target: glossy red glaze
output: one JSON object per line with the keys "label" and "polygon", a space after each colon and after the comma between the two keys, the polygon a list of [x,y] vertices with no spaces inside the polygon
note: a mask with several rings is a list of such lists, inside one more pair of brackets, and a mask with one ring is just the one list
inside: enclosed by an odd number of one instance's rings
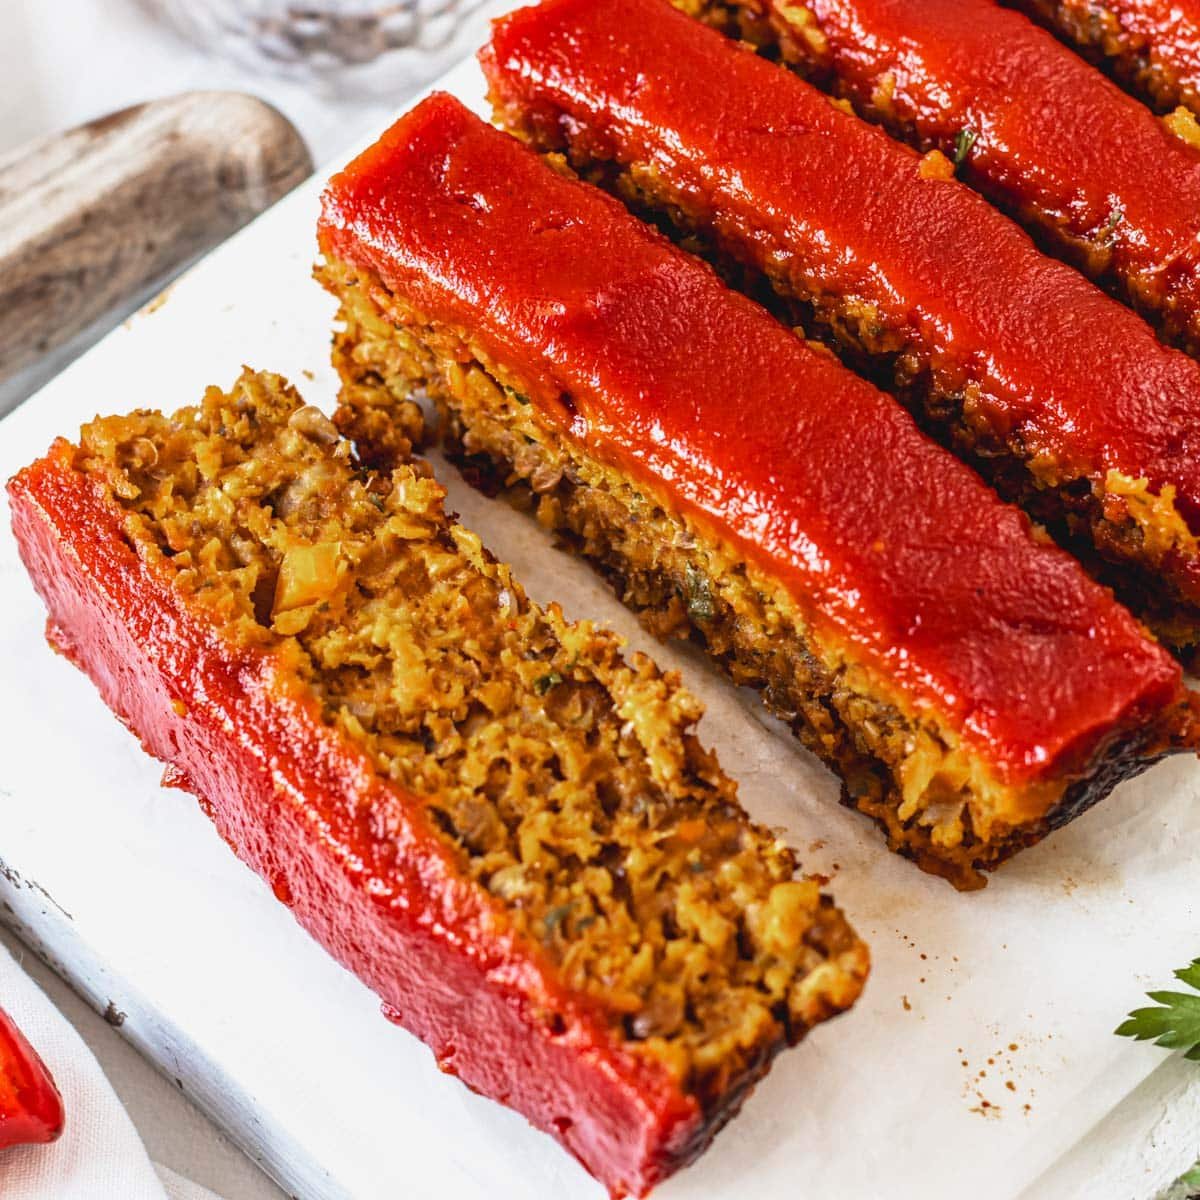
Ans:
{"label": "glossy red glaze", "polygon": [[373,271],[426,315],[473,331],[495,358],[525,380],[541,413],[602,460],[613,462],[707,523],[791,590],[813,623],[886,674],[916,707],[935,707],[1004,778],[1053,777],[1179,694],[1179,669],[1066,554],[1033,541],[1024,517],[998,500],[973,473],[922,435],[900,404],[804,343],[601,191],[551,172],[533,153],[472,115],[450,96],[435,95],[406,116],[329,185],[319,232],[324,251]]}
{"label": "glossy red glaze", "polygon": [[[1047,455],[1077,474],[1103,479],[1109,469],[1176,489],[1176,501],[1193,531],[1200,532],[1200,363],[1162,345],[1146,323],[1067,267],[1040,254],[1020,229],[957,180],[923,178],[916,153],[835,107],[815,88],[656,0],[553,0],[500,20],[483,58],[494,94],[541,122],[558,121],[569,139],[592,136],[618,161],[649,163],[710,217],[720,235],[762,270],[787,265],[811,293],[849,296],[875,305],[886,327],[900,330],[955,379],[981,385],[983,409],[1002,438],[1016,431],[1030,456]],[[922,0],[921,4],[858,0],[857,7],[895,12],[895,24],[920,32],[942,10],[974,7],[971,0]],[[1200,603],[1200,560],[1177,555],[1162,567],[1183,594]],[[869,57],[874,72],[894,63],[915,36],[898,33],[886,51],[846,50],[847,63]],[[998,20],[1013,22],[1072,57],[1016,13],[999,13]],[[844,15],[854,4],[819,0],[814,9]],[[855,24],[844,36],[874,46]]]}
{"label": "glossy red glaze", "polygon": [[60,1136],[64,1126],[64,1110],[61,1096],[48,1068],[11,1018],[0,1009],[0,1151],[18,1145],[52,1142]]}
{"label": "glossy red glaze", "polygon": [[322,721],[316,700],[264,654],[233,648],[172,588],[166,573],[147,566],[122,535],[122,509],[95,483],[71,468],[72,446],[59,441],[48,456],[20,473],[9,485],[14,528],[23,559],[49,611],[48,635],[95,683],[107,703],[169,769],[171,781],[195,793],[232,849],[267,881],[309,934],[381,996],[387,1014],[428,1043],[442,1068],[483,1094],[503,1101],[558,1138],[614,1195],[639,1194],[703,1149],[712,1131],[695,1104],[664,1072],[615,1043],[584,1001],[564,988],[537,950],[508,931],[501,908],[457,869],[447,849],[427,823],[424,804],[379,776],[365,755]]}
{"label": "glossy red glaze", "polygon": [[1109,244],[1112,254],[1082,260],[1084,266],[1108,279],[1165,291],[1165,300],[1195,312],[1200,301],[1200,152],[1170,132],[1151,111],[1024,16],[984,0],[805,0],[827,42],[827,57],[838,80],[856,99],[867,101],[888,74],[896,81],[890,102],[896,120],[914,131],[924,145],[937,145],[953,154],[956,136],[966,128],[978,135],[969,153],[967,178],[992,198],[1050,232]]}

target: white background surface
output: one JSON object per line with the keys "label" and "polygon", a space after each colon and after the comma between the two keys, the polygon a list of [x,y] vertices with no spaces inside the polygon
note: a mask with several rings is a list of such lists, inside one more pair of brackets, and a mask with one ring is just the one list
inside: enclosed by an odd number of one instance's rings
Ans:
{"label": "white background surface", "polygon": [[[1110,1029],[1146,988],[1196,953],[1200,767],[1180,760],[1160,767],[1006,869],[983,895],[961,896],[886,854],[864,821],[835,807],[832,780],[690,655],[657,648],[659,660],[680,665],[711,710],[704,726],[757,818],[786,828],[809,868],[835,875],[834,890],[874,949],[875,973],[860,1007],[781,1062],[702,1163],[661,1189],[662,1199],[796,1196],[798,1175],[813,1182],[819,1200],[943,1198],[965,1188],[976,1199],[1141,1200],[1188,1162],[1191,1127],[1163,1140],[1161,1112],[1133,1137],[1116,1107],[1162,1060],[1156,1051],[1112,1038]],[[4,851],[73,913],[79,933],[194,1033],[201,1051],[251,1090],[257,1111],[289,1129],[359,1197],[381,1196],[400,1155],[410,1197],[597,1196],[563,1154],[517,1119],[437,1075],[425,1050],[378,1019],[372,998],[309,943],[259,884],[232,859],[187,797],[157,789],[158,772],[102,707],[85,680],[39,644],[40,613],[16,567],[6,531],[0,532],[0,585],[7,617],[0,625],[0,726],[14,737],[0,781],[13,798]],[[42,450],[51,436],[103,408],[189,403],[207,382],[230,380],[243,360],[288,371],[320,403],[333,395],[324,360],[330,306],[308,280],[314,201],[310,189],[177,286],[162,309],[134,321],[2,428],[0,475]],[[573,615],[600,615],[645,647],[634,623],[584,568],[552,553],[528,523],[470,493],[444,470],[454,503],[541,597],[560,595]],[[74,2],[26,8],[26,50],[9,69],[46,62],[55,20],[91,13],[73,32],[75,65],[104,57],[106,33],[94,21],[131,9]],[[167,66],[145,44],[130,56],[112,104],[141,97],[128,91],[135,70],[158,91],[221,83],[186,56]],[[1101,1121],[1124,1132],[1089,1148],[1087,1190],[1057,1164]],[[327,1094],[363,1096],[363,1112],[313,1113]],[[146,1134],[153,1153],[186,1172],[191,1149],[156,1150],[159,1130]],[[237,1200],[256,1185],[207,1176],[192,1172]],[[78,104],[94,83],[83,70],[64,85]],[[151,361],[170,362],[173,395],[163,395]],[[315,113],[321,139],[350,119]],[[48,105],[57,122],[93,114]],[[66,713],[73,746],[88,753],[62,752]],[[234,1164],[214,1142],[211,1162]]]}

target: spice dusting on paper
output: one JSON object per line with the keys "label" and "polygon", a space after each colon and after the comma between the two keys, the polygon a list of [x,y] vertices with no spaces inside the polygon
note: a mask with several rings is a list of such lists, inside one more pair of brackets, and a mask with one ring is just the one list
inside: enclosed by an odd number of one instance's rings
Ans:
{"label": "spice dusting on paper", "polygon": [[1020,1084],[1020,1064],[1013,1059],[1019,1050],[1019,1043],[1010,1042],[989,1054],[982,1065],[972,1065],[961,1046],[956,1049],[961,1065],[967,1072],[962,1094],[968,1105],[969,1111],[988,1119],[998,1119],[1005,1113],[1005,1106],[1000,1101],[1018,1100],[1023,1096],[1030,1097],[1021,1103],[1020,1112],[1027,1117],[1032,1111],[1031,1101],[1035,1089]]}

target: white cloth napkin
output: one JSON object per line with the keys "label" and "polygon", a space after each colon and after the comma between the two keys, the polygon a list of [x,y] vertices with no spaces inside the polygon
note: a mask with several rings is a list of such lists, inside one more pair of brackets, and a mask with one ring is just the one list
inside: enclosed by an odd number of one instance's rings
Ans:
{"label": "white cloth napkin", "polygon": [[155,1169],[164,1187],[169,1200],[221,1200],[213,1192],[179,1175],[161,1164],[155,1163]]}
{"label": "white cloth napkin", "polygon": [[0,1152],[0,1196],[5,1200],[217,1200],[212,1193],[151,1162],[137,1132],[93,1055],[73,1027],[65,1020],[4,947],[0,945],[0,1004],[11,1016],[48,1065],[63,1096],[66,1121],[63,1136],[51,1145],[19,1147]]}

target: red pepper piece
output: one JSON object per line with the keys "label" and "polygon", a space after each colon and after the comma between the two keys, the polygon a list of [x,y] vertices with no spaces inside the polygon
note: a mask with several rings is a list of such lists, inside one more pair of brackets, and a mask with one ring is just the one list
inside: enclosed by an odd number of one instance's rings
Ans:
{"label": "red pepper piece", "polygon": [[9,1016],[0,1009],[0,1150],[23,1144],[53,1142],[61,1135],[64,1125],[64,1111],[61,1095],[47,1066]]}

